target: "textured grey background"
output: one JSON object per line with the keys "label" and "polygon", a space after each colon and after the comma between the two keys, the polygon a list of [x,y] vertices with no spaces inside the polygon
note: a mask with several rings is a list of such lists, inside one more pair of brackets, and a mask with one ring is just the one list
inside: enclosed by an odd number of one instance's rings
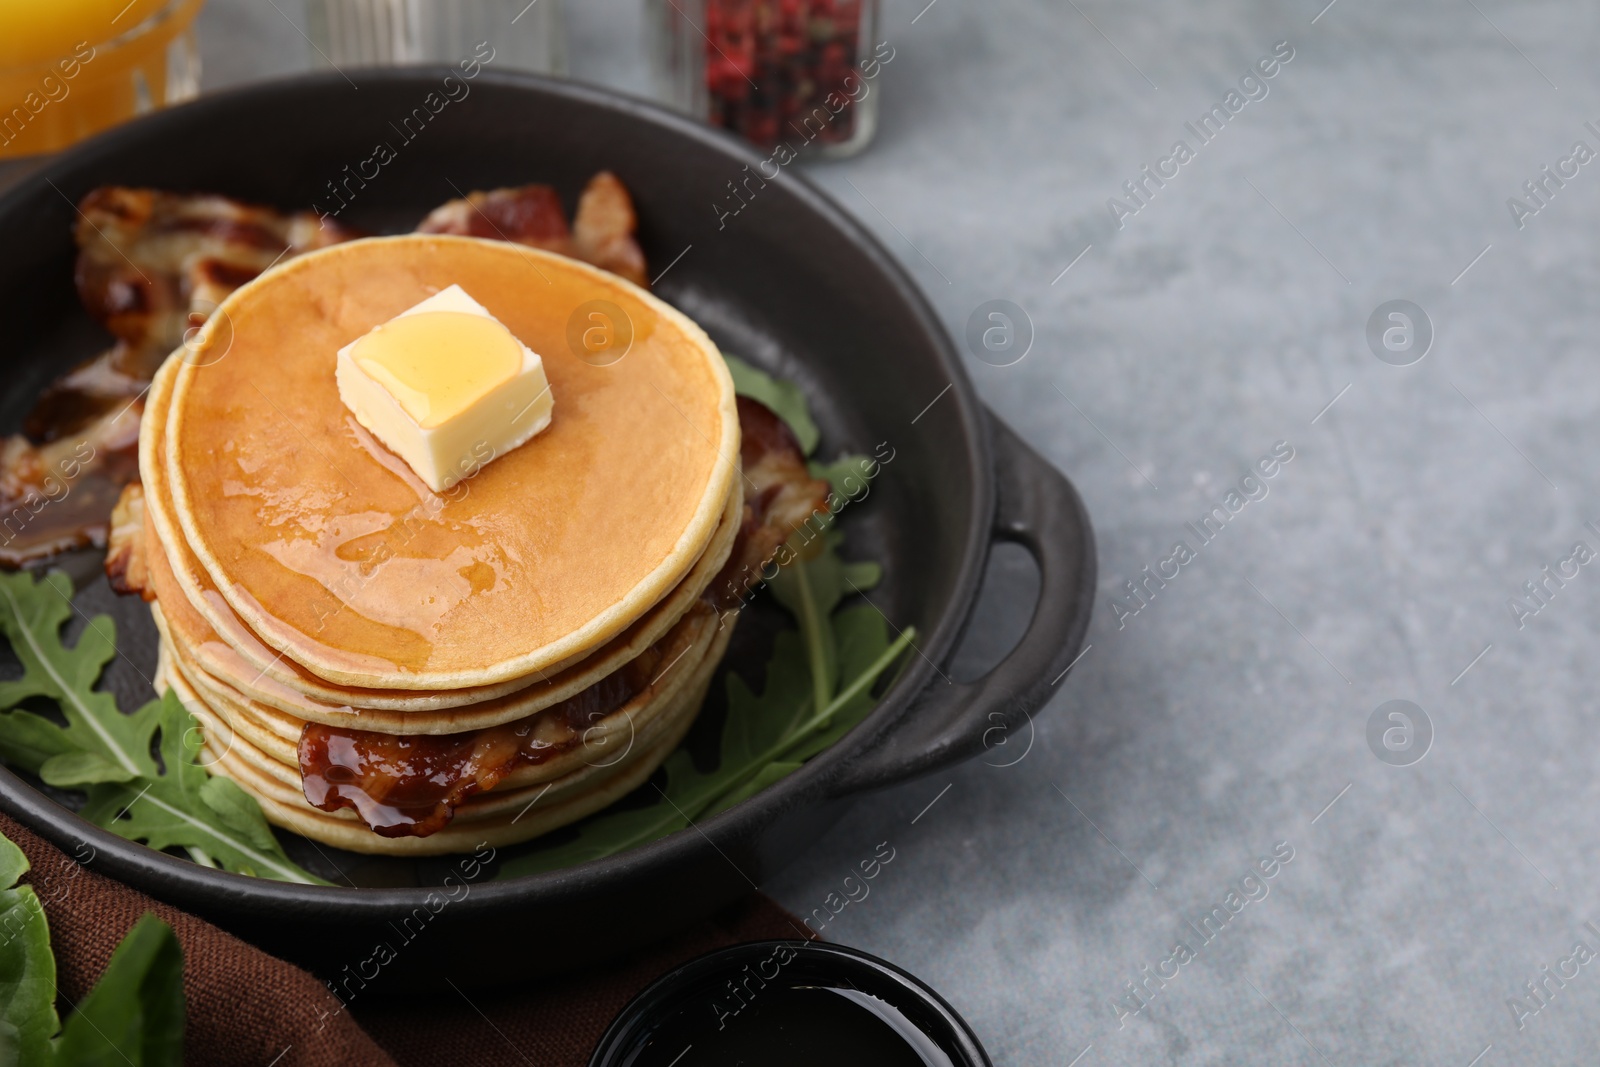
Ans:
{"label": "textured grey background", "polygon": [[[854,865],[887,840],[897,857],[823,932],[901,963],[939,988],[971,1022],[1000,1065],[1207,1064],[1594,1064],[1600,1041],[1600,962],[1586,966],[1520,1031],[1506,1000],[1567,954],[1600,914],[1593,646],[1600,623],[1599,573],[1586,566],[1520,631],[1506,601],[1580,539],[1599,550],[1600,478],[1594,470],[1600,378],[1585,361],[1600,322],[1594,237],[1600,217],[1600,161],[1585,167],[1519,232],[1504,201],[1581,139],[1600,150],[1600,71],[1592,61],[1600,14],[1593,4],[1496,0],[1335,0],[1184,2],[890,0],[881,34],[897,51],[879,81],[884,109],[879,141],[857,160],[807,168],[906,263],[958,337],[980,302],[1008,298],[1030,313],[1038,338],[1021,364],[969,367],[987,401],[1077,482],[1095,519],[1103,579],[1088,651],[1028,736],[1009,737],[982,761],[867,801],[768,890],[799,913],[824,905]],[[209,89],[304,68],[307,54],[289,0],[212,0],[200,23]],[[1148,607],[1118,630],[1111,600],[1280,439],[1296,458]],[[1118,231],[1105,202],[1176,139],[1280,39],[1296,53],[1270,86]],[[568,6],[572,75],[638,92],[648,88],[636,0],[577,0]],[[1431,354],[1410,368],[1380,363],[1364,341],[1368,314],[1392,297],[1421,303],[1438,330]],[[1380,763],[1365,741],[1368,716],[1397,697],[1421,705],[1437,733],[1430,753],[1409,768]],[[1003,557],[981,610],[974,664],[1021,630],[1031,602],[1028,568]],[[1189,927],[1281,841],[1295,858],[1204,948]],[[1183,938],[1199,951],[1140,1013],[1120,1020],[1112,1003]]]}

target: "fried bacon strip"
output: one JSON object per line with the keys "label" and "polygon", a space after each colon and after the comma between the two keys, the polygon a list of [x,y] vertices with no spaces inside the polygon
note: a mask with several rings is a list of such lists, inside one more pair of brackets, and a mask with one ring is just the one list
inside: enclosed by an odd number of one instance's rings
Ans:
{"label": "fried bacon strip", "polygon": [[86,311],[120,341],[113,367],[122,373],[147,382],[166,355],[183,343],[187,331],[201,324],[222,299],[278,261],[360,236],[355,230],[311,212],[287,213],[218,196],[109,186],[93,189],[80,203],[76,239],[79,251],[74,280]]}
{"label": "fried bacon strip", "polygon": [[549,185],[535,184],[471,192],[463,199],[451,200],[432,211],[417,227],[417,232],[453,234],[511,241],[583,260],[644,287],[649,287],[644,258],[635,238],[637,221],[630,196],[621,181],[608,171],[598,172],[581,193],[575,218],[570,229],[557,192]]}
{"label": "fried bacon strip", "polygon": [[43,444],[79,433],[113,408],[121,406],[142,395],[149,380],[121,368],[130,361],[126,355],[126,345],[119,345],[82,364],[47,386],[25,418],[22,433],[31,440]]}
{"label": "fried bacon strip", "polygon": [[814,517],[827,514],[828,482],[811,477],[801,448],[789,426],[763,404],[742,395],[737,400],[741,431],[741,471],[744,482],[744,508],[741,527],[727,561],[709,591],[717,608],[725,610],[740,606],[762,582],[761,573],[786,542],[802,529],[815,529]]}
{"label": "fried bacon strip", "polygon": [[106,546],[108,520],[123,485],[137,476],[137,448],[142,402],[137,396],[119,409],[96,417],[76,435],[37,445],[18,434],[0,440],[0,565],[13,568],[75,548]]}
{"label": "fried bacon strip", "polygon": [[429,836],[449,824],[459,804],[473,795],[491,790],[516,768],[535,765],[582,745],[587,731],[649,687],[665,654],[658,643],[624,666],[565,701],[513,723],[455,734],[404,736],[308,723],[303,727],[297,751],[306,801],[327,812],[351,808],[371,830],[383,837]]}
{"label": "fried bacon strip", "polygon": [[571,232],[558,195],[552,186],[540,184],[471,192],[463,199],[450,200],[430,212],[416,228],[416,232],[458,235],[503,240],[565,255],[571,255]]}
{"label": "fried bacon strip", "polygon": [[644,288],[650,288],[643,252],[636,241],[637,220],[630,195],[621,181],[609,171],[601,171],[590,180],[580,197],[573,225],[574,254],[580,259],[618,275]]}
{"label": "fried bacon strip", "polygon": [[124,486],[111,514],[105,569],[111,588],[120,595],[140,594],[147,602],[156,599],[149,585],[144,543],[145,503],[141,482],[133,481]]}
{"label": "fried bacon strip", "polygon": [[81,202],[75,236],[79,251],[74,275],[80,299],[89,315],[116,338],[115,346],[54,382],[44,391],[25,421],[24,434],[38,443],[78,434],[103,414],[142,394],[157,367],[227,295],[277,261],[352,238],[356,232],[306,212],[288,214],[223,198],[109,186],[92,190]]}

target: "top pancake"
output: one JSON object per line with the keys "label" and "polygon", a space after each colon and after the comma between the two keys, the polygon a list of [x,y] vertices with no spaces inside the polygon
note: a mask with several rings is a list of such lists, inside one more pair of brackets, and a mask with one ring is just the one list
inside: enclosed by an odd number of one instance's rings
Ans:
{"label": "top pancake", "polygon": [[[186,541],[231,608],[267,643],[320,677],[345,685],[417,690],[489,685],[541,671],[611,639],[676,585],[710,541],[736,476],[739,428],[731,377],[711,340],[686,316],[623,280],[574,260],[507,243],[435,234],[355,241],[297,258],[234,292],[213,315],[174,376],[164,459],[171,500]],[[334,373],[337,349],[449,284],[459,284],[543,358],[555,405],[551,427],[451,490],[436,495],[358,424],[339,398]],[[631,324],[633,343],[622,360],[600,367],[578,358],[567,338],[592,324],[581,305],[598,300],[615,305]]]}

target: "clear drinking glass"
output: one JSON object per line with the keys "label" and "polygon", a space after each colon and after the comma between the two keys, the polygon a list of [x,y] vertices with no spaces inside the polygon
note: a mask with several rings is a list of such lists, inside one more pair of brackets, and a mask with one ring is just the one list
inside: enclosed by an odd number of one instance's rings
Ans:
{"label": "clear drinking glass", "polygon": [[204,0],[53,0],[49,3],[0,5],[0,158],[55,152],[89,135],[149,111],[193,98],[199,87],[199,57],[192,26]]}
{"label": "clear drinking glass", "polygon": [[480,42],[486,42],[495,50],[491,69],[516,69],[556,75],[565,74],[565,47],[561,0],[311,0],[307,0],[310,37],[321,60],[337,67],[433,63],[451,64],[473,57]]}
{"label": "clear drinking glass", "polygon": [[738,134],[762,147],[839,157],[855,153],[868,143],[876,126],[879,73],[893,59],[893,47],[876,40],[879,0],[644,0],[654,35],[654,66],[659,95],[671,106]]}

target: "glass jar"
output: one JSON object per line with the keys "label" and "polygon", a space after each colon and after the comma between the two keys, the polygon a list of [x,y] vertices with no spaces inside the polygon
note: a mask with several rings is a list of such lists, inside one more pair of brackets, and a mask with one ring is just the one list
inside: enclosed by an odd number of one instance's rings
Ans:
{"label": "glass jar", "polygon": [[200,62],[192,24],[205,0],[54,0],[50,3],[0,5],[0,159],[58,151],[90,135],[158,107],[184,102],[198,94]]}
{"label": "glass jar", "polygon": [[555,75],[565,74],[565,43],[561,0],[307,0],[308,24],[316,59],[335,68],[420,63],[452,64],[475,58],[489,63],[475,49],[484,41],[492,48],[494,69],[515,69]]}
{"label": "glass jar", "polygon": [[837,158],[856,153],[868,143],[875,129],[878,101],[876,78],[894,53],[891,46],[875,41],[879,0],[644,0],[654,31],[654,63],[659,95],[671,106],[740,135],[765,149],[787,144],[792,151]]}

